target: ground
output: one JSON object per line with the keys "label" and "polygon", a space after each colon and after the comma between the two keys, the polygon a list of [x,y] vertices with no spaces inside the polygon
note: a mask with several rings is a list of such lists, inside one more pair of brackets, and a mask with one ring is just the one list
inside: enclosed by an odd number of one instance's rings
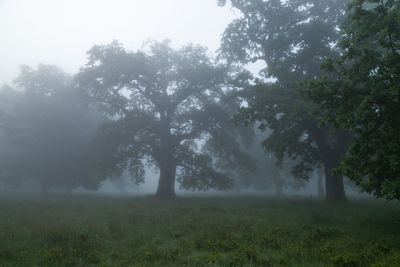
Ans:
{"label": "ground", "polygon": [[83,196],[52,196],[46,197],[0,197],[0,266],[272,266],[388,266],[400,266],[400,203],[352,199],[346,203],[327,203],[305,198],[293,198],[285,200],[266,198],[181,198],[168,202],[162,202],[149,198],[130,198]]}

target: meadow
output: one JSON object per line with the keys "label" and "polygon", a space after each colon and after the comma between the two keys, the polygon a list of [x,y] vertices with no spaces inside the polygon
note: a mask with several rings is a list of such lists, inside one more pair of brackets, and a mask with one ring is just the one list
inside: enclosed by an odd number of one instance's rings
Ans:
{"label": "meadow", "polygon": [[268,198],[230,198],[214,197],[210,198],[186,197],[164,203],[148,197],[51,196],[46,198],[28,197],[0,197],[0,266],[208,266],[400,266],[400,206],[397,202],[389,203],[384,201],[352,199],[345,203],[328,203],[307,198],[294,198],[283,200]]}

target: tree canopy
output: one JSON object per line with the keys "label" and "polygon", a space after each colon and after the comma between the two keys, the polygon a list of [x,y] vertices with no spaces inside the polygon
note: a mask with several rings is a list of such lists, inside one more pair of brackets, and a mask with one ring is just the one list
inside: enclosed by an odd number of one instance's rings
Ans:
{"label": "tree canopy", "polygon": [[98,137],[108,144],[108,167],[104,169],[104,174],[109,176],[120,175],[124,169],[129,169],[134,181],[143,182],[146,164],[154,166],[160,171],[159,183],[156,195],[161,198],[170,198],[175,196],[175,179],[179,182],[181,189],[204,190],[211,188],[226,189],[232,185],[232,179],[218,170],[211,154],[207,152],[207,147],[222,152],[228,149],[231,156],[238,158],[244,155],[240,152],[235,140],[238,131],[231,122],[229,111],[232,107],[232,93],[235,84],[240,84],[247,80],[238,75],[233,80],[228,74],[229,70],[227,66],[216,62],[209,57],[205,48],[192,45],[185,46],[178,50],[171,49],[167,41],[162,43],[154,42],[145,51],[127,51],[117,42],[101,46],[95,46],[88,52],[89,62],[77,76],[77,84],[89,102],[101,110],[108,116],[109,120],[102,128]]}
{"label": "tree canopy", "polygon": [[339,170],[351,179],[365,191],[379,197],[385,197],[389,199],[400,199],[400,104],[399,100],[400,92],[400,2],[391,0],[356,0],[349,5],[349,15],[343,25],[344,36],[339,43],[341,56],[338,60],[331,59],[325,62],[324,68],[330,74],[309,83],[305,91],[318,105],[318,110],[322,113],[326,114],[325,121],[349,130],[355,135],[355,141],[344,158]]}
{"label": "tree canopy", "polygon": [[[346,200],[343,178],[348,177],[366,192],[389,199],[400,199],[400,102],[400,3],[396,0],[228,0],[231,6],[239,13],[222,34],[219,54],[214,59],[204,47],[189,44],[178,49],[171,48],[169,41],[149,41],[138,50],[127,50],[117,40],[105,45],[95,45],[88,52],[88,61],[75,76],[69,75],[56,66],[40,64],[36,69],[26,66],[21,66],[21,73],[11,86],[3,86],[0,90],[0,182],[7,185],[37,184],[44,192],[53,188],[70,190],[80,186],[92,190],[96,190],[104,179],[126,177],[127,172],[137,184],[145,182],[146,171],[152,168],[160,173],[156,197],[173,199],[177,185],[183,190],[223,190],[244,184],[265,187],[273,185],[279,195],[282,188],[301,186],[318,169],[319,184],[322,189],[322,171],[325,176],[326,200]],[[260,71],[257,76],[245,70],[250,64],[260,64]],[[227,5],[227,0],[216,0],[220,6]],[[254,139],[262,145],[254,147]],[[283,173],[290,166],[291,174]],[[301,178],[293,182],[292,177]]]}
{"label": "tree canopy", "polygon": [[[319,117],[311,113],[313,105],[309,98],[302,97],[299,91],[301,81],[321,76],[324,72],[320,68],[320,64],[327,58],[338,58],[338,53],[334,46],[340,37],[339,26],[344,17],[347,0],[325,1],[293,0],[285,1],[278,0],[264,1],[260,0],[248,1],[231,0],[232,6],[241,12],[241,16],[230,24],[223,34],[221,48],[222,55],[230,62],[244,64],[262,61],[267,65],[260,74],[261,78],[254,81],[248,88],[243,91],[243,96],[248,105],[242,108],[237,120],[252,121],[259,121],[261,130],[269,128],[273,131],[265,140],[263,145],[266,149],[274,152],[280,161],[287,155],[299,162],[293,169],[293,174],[304,179],[308,179],[308,172],[322,165],[325,169],[326,179],[326,197],[330,200],[344,200],[345,196],[342,175],[333,175],[332,169],[337,166],[341,155],[345,152],[351,139],[348,133],[342,130],[338,130],[333,134],[331,125],[319,126]],[[224,4],[225,0],[219,3]]]}
{"label": "tree canopy", "polygon": [[4,145],[1,152],[0,175],[3,182],[10,185],[22,185],[30,181],[40,186],[45,193],[49,188],[70,189],[80,186],[90,189],[97,189],[100,182],[94,172],[93,150],[91,145],[92,139],[101,121],[101,117],[92,110],[86,108],[81,100],[77,90],[73,88],[72,77],[66,74],[56,66],[39,64],[36,70],[26,66],[21,66],[21,73],[14,83],[17,89],[7,87],[0,91],[0,108],[2,116],[2,123],[1,128]]}

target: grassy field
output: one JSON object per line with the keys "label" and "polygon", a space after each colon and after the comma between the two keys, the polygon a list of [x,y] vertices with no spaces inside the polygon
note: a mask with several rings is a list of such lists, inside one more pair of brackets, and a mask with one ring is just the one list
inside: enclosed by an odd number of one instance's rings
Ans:
{"label": "grassy field", "polygon": [[169,202],[161,202],[147,198],[75,197],[53,197],[47,199],[30,197],[20,198],[0,198],[0,266],[271,266],[400,266],[400,205],[396,203],[354,200],[339,204],[326,203],[308,199],[281,200],[261,198],[185,198]]}

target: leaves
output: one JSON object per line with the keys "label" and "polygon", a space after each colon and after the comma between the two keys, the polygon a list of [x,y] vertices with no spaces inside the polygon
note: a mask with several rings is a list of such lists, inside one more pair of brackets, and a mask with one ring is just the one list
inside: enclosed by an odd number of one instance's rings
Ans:
{"label": "leaves", "polygon": [[339,60],[327,62],[323,67],[331,73],[329,77],[325,77],[309,83],[306,92],[318,105],[319,109],[323,110],[328,114],[326,121],[333,123],[338,127],[346,128],[354,133],[355,141],[341,163],[340,170],[352,179],[365,191],[373,194],[378,197],[385,197],[389,199],[400,199],[399,175],[400,171],[400,140],[398,136],[400,124],[399,116],[400,72],[400,5],[394,1],[370,1],[361,0],[352,2],[349,6],[351,13],[343,25],[344,35],[339,44],[342,54]]}
{"label": "leaves", "polygon": [[262,144],[267,151],[273,151],[278,159],[278,164],[286,156],[300,161],[293,172],[304,179],[308,171],[331,160],[329,156],[337,154],[335,150],[339,150],[337,139],[341,137],[330,132],[332,127],[319,127],[320,118],[326,115],[321,113],[312,113],[314,106],[310,100],[299,92],[301,81],[321,76],[325,72],[320,70],[320,65],[325,58],[338,56],[334,46],[338,42],[339,34],[337,27],[342,20],[347,1],[282,1],[278,0],[270,1],[231,1],[232,6],[240,11],[242,16],[231,23],[223,34],[221,50],[223,55],[227,60],[244,64],[261,60],[265,62],[267,66],[262,72],[264,80],[255,80],[244,87],[243,97],[247,105],[241,108],[236,118],[237,122],[241,121],[247,124],[257,121],[261,130],[271,129],[273,132]]}
{"label": "leaves", "polygon": [[1,124],[2,140],[5,144],[1,150],[0,177],[7,185],[17,185],[32,182],[44,188],[60,188],[71,189],[81,185],[87,189],[97,189],[101,179],[95,175],[91,142],[97,128],[101,122],[102,118],[92,110],[83,105],[76,90],[72,85],[72,78],[56,66],[40,64],[35,70],[27,66],[22,66],[21,75],[15,80],[19,90],[8,88],[1,90],[1,99],[0,108],[3,112],[4,119]]}
{"label": "leaves", "polygon": [[[225,139],[233,140],[237,131],[230,122],[231,110],[236,105],[235,98],[230,96],[239,80],[234,80],[228,77],[229,67],[208,57],[206,49],[199,46],[189,45],[176,50],[169,47],[168,41],[159,43],[155,41],[142,51],[132,52],[126,50],[116,42],[106,46],[95,46],[89,52],[89,64],[77,75],[76,83],[91,104],[103,111],[110,119],[109,125],[100,131],[111,142],[116,142],[110,151],[112,164],[108,165],[110,169],[130,166],[131,173],[142,182],[142,163],[146,161],[158,167],[162,173],[174,174],[176,167],[180,167],[180,181],[185,189],[191,188],[204,190],[208,188],[227,189],[231,184],[231,180],[218,172],[212,161],[208,161],[207,151],[201,151],[202,143],[225,132]],[[227,145],[216,150],[230,149]],[[163,172],[163,168],[169,169]]]}

